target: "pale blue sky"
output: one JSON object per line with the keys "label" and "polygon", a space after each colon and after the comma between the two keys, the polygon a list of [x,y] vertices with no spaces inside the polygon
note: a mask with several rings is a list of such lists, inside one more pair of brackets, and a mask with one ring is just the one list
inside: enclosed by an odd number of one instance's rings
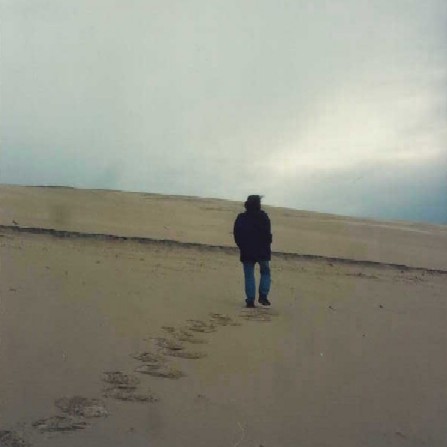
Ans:
{"label": "pale blue sky", "polygon": [[208,0],[173,1],[127,0],[1,0],[1,129],[0,182],[33,185],[51,184],[203,196],[242,200],[250,193],[264,194],[266,203],[302,209],[378,218],[416,220],[447,224],[447,31],[447,2],[443,0],[332,0],[272,1]]}

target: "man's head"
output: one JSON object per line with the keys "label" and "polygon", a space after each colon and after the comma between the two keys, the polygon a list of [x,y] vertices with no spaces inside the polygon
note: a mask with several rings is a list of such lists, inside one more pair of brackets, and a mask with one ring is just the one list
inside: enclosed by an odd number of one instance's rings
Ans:
{"label": "man's head", "polygon": [[246,210],[249,211],[259,211],[261,208],[261,200],[262,196],[258,195],[249,195],[245,203],[244,204]]}

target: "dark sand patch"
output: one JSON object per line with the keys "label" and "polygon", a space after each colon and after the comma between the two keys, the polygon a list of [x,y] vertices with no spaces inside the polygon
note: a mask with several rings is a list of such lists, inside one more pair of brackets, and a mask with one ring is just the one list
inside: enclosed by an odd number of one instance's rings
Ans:
{"label": "dark sand patch", "polygon": [[0,430],[0,447],[28,447],[31,445],[26,441],[17,433],[13,431],[5,430]]}
{"label": "dark sand patch", "polygon": [[358,273],[345,273],[345,276],[350,276],[367,279],[379,279],[379,277],[375,275],[371,275],[360,272],[356,272]]}

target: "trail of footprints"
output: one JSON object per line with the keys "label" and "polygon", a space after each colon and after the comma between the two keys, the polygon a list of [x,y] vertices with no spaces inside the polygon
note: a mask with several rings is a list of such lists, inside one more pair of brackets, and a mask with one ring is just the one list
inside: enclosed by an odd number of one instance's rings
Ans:
{"label": "trail of footprints", "polygon": [[[153,349],[150,351],[131,354],[132,358],[140,363],[131,374],[120,371],[104,371],[102,377],[103,386],[102,393],[102,398],[90,398],[79,396],[57,398],[54,404],[58,411],[58,414],[37,420],[31,424],[31,428],[41,433],[72,432],[89,427],[94,419],[109,416],[105,401],[110,398],[119,401],[147,403],[153,403],[158,402],[160,398],[152,392],[150,388],[142,384],[140,377],[148,376],[171,379],[180,379],[186,375],[183,371],[169,363],[172,358],[192,360],[205,358],[208,354],[197,349],[187,350],[185,344],[190,344],[194,349],[209,342],[202,336],[216,331],[218,327],[233,326],[241,326],[240,322],[227,315],[216,313],[210,313],[208,321],[191,319],[186,321],[185,325],[181,327],[163,326],[163,336],[152,338]],[[0,430],[0,447],[30,447],[29,443],[22,436],[19,431]],[[275,314],[271,309],[261,308],[242,310],[239,317],[245,321],[269,322]]]}

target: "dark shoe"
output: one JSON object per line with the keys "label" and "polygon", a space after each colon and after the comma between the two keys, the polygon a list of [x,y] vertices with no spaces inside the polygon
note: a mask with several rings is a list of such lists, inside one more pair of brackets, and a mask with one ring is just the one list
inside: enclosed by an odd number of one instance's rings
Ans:
{"label": "dark shoe", "polygon": [[258,300],[258,302],[262,305],[266,306],[270,306],[271,304],[269,300],[268,300],[266,296],[260,296]]}
{"label": "dark shoe", "polygon": [[246,308],[256,308],[256,306],[254,302],[255,301],[247,301],[246,299]]}

